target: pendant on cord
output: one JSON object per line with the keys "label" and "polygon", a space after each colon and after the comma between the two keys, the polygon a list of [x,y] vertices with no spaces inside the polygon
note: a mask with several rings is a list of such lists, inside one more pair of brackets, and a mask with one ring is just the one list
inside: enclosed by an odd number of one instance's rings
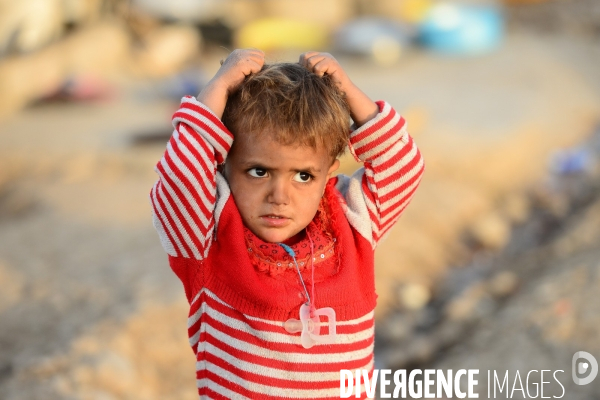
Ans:
{"label": "pendant on cord", "polygon": [[[278,243],[293,259],[295,265],[302,285],[304,289],[307,300],[300,308],[299,315],[300,319],[288,319],[284,324],[284,329],[289,333],[294,333],[301,332],[301,343],[304,348],[310,348],[317,344],[333,344],[336,340],[336,319],[335,310],[330,307],[324,307],[316,310],[313,305],[315,295],[314,290],[314,258],[312,240],[308,235],[311,242],[312,292],[312,301],[299,269],[295,253],[290,247],[282,243]],[[327,317],[328,334],[321,336],[321,327],[320,316]]]}
{"label": "pendant on cord", "polygon": [[[301,343],[304,348],[310,348],[317,344],[333,344],[336,340],[336,319],[335,310],[330,307],[326,307],[314,310],[311,318],[311,307],[307,302],[300,307],[299,315],[301,319],[288,319],[284,324],[285,330],[289,333],[294,333],[301,332]],[[321,335],[321,327],[320,316],[327,316],[327,323],[329,331],[326,335]]]}

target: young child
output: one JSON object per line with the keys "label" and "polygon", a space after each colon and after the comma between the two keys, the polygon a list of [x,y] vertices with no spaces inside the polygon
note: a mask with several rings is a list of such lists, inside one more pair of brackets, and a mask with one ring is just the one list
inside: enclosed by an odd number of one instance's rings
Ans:
{"label": "young child", "polygon": [[[373,370],[374,310],[376,303],[374,279],[374,249],[408,204],[418,186],[423,170],[423,161],[402,119],[386,102],[373,102],[357,88],[332,56],[326,53],[309,52],[302,55],[299,63],[264,64],[264,53],[254,49],[233,51],[197,98],[185,97],[173,118],[174,131],[165,153],[155,169],[160,177],[150,193],[154,223],[172,268],[183,283],[190,306],[188,325],[189,341],[196,355],[197,387],[202,398],[303,399],[330,399],[340,397],[340,370]],[[351,177],[333,176],[346,145],[364,166]]]}

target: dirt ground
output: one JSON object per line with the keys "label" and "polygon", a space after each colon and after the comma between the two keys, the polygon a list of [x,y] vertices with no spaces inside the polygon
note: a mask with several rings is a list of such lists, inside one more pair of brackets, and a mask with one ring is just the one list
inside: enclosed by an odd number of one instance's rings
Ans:
{"label": "dirt ground", "polygon": [[[139,139],[169,132],[169,119],[178,104],[134,95],[136,85],[130,85],[117,100],[99,104],[42,104],[0,121],[2,167],[0,176],[0,399],[195,399],[194,360],[186,338],[186,303],[182,288],[170,270],[151,222],[147,195],[156,177],[152,168],[162,154],[165,142]],[[377,254],[377,287],[380,295],[379,320],[411,305],[405,289],[412,287],[425,304],[432,293],[455,273],[452,267],[469,262],[473,246],[465,237],[474,237],[491,252],[509,242],[512,225],[528,217],[528,191],[546,178],[551,153],[581,142],[590,134],[600,118],[600,48],[597,43],[561,36],[512,33],[499,51],[479,58],[444,58],[421,52],[408,53],[398,65],[381,69],[361,60],[341,59],[352,79],[374,99],[385,99],[404,115],[426,161],[426,175],[413,202]],[[597,309],[583,307],[597,291],[597,262],[579,261],[575,250],[564,262],[548,263],[526,290],[517,293],[498,314],[468,335],[455,351],[439,357],[440,368],[476,367],[475,362],[489,369],[513,368],[520,359],[524,368],[570,358],[572,348],[600,351],[590,334],[597,333]],[[552,314],[540,312],[555,306],[543,293],[581,293],[568,307],[594,314],[580,335],[564,336],[562,329],[578,330],[577,321],[568,328],[554,327]],[[530,336],[521,328],[527,319],[549,339]],[[348,173],[357,166],[346,158],[342,169]],[[583,249],[597,260],[595,243]],[[219,66],[207,60],[207,73]],[[598,398],[598,391],[591,395],[576,398]]]}
{"label": "dirt ground", "polygon": [[[518,388],[512,398],[527,398],[525,392],[518,392],[519,382],[515,386],[516,373],[520,373],[523,388],[530,391],[529,397],[535,397],[541,381],[540,370],[546,370],[544,395],[579,400],[600,398],[600,386],[596,380],[585,386],[577,386],[571,378],[573,354],[579,351],[586,351],[596,358],[600,353],[600,346],[597,339],[600,332],[600,303],[596,300],[600,282],[600,198],[596,178],[596,190],[592,201],[585,206],[575,209],[572,215],[562,221],[555,237],[545,245],[530,249],[517,256],[501,257],[498,264],[510,269],[519,275],[520,287],[511,297],[491,312],[477,324],[468,329],[469,334],[455,346],[437,355],[427,364],[427,368],[445,369],[480,369],[479,397],[486,397],[488,386],[492,396],[494,384],[494,371],[503,379],[507,370],[509,386],[498,398],[510,398],[507,394],[514,387]],[[530,382],[525,382],[528,372],[533,371]],[[556,378],[562,385],[560,387],[552,377],[556,370]],[[488,383],[488,370],[491,378]]]}

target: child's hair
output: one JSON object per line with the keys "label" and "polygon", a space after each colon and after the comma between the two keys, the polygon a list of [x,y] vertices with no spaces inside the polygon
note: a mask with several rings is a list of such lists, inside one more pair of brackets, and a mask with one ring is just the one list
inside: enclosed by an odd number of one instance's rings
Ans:
{"label": "child's hair", "polygon": [[250,75],[228,99],[223,116],[224,125],[235,135],[239,133],[266,134],[271,135],[276,141],[285,145],[306,145],[315,149],[321,144],[334,159],[343,154],[348,140],[350,121],[349,107],[345,98],[345,94],[340,91],[330,76],[320,77],[296,63],[276,63],[263,66],[260,72]]}

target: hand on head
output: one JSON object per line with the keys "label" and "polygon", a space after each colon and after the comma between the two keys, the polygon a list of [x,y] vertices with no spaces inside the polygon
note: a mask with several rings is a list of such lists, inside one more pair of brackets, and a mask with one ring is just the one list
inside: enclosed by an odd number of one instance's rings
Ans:
{"label": "hand on head", "polygon": [[227,90],[228,94],[234,92],[240,84],[244,81],[245,77],[253,73],[259,72],[264,64],[265,60],[263,51],[256,49],[236,49],[223,61],[221,66],[214,79],[218,79]]}
{"label": "hand on head", "polygon": [[216,74],[201,91],[197,98],[201,102],[214,112],[217,117],[221,118],[227,102],[229,95],[234,92],[247,76],[253,73],[259,72],[264,64],[264,52],[257,49],[236,49],[223,61],[220,68]]}
{"label": "hand on head", "polygon": [[[208,83],[198,96],[198,100],[210,108],[218,118],[222,117],[229,95],[235,91],[248,75],[259,72],[265,63],[265,54],[259,49],[236,49],[227,57],[216,74]],[[301,55],[298,63],[319,76],[330,75],[341,91],[345,93],[352,117],[357,127],[365,123],[375,116],[379,111],[378,107],[369,97],[353,84],[344,70],[333,56],[328,53],[309,51]]]}
{"label": "hand on head", "polygon": [[357,128],[362,125],[374,117],[379,111],[378,106],[363,92],[355,85],[351,81],[345,71],[334,57],[328,53],[311,51],[301,54],[298,62],[310,71],[320,76],[330,75],[340,90],[346,95],[346,99],[350,108],[351,116]]}
{"label": "hand on head", "polygon": [[[231,94],[242,83],[246,76],[260,71],[265,61],[265,54],[261,50],[255,49],[236,49],[223,61],[221,66],[214,79],[218,80],[220,84],[227,88],[228,93]],[[310,51],[300,55],[299,59],[299,63],[310,71],[321,77],[327,75],[331,76],[341,89],[345,88],[349,83],[349,79],[345,72],[338,62],[331,54],[322,52]]]}
{"label": "hand on head", "polygon": [[350,81],[347,75],[336,59],[331,54],[313,51],[309,51],[300,55],[299,59],[299,63],[310,71],[319,76],[330,75],[343,93],[349,85]]}

